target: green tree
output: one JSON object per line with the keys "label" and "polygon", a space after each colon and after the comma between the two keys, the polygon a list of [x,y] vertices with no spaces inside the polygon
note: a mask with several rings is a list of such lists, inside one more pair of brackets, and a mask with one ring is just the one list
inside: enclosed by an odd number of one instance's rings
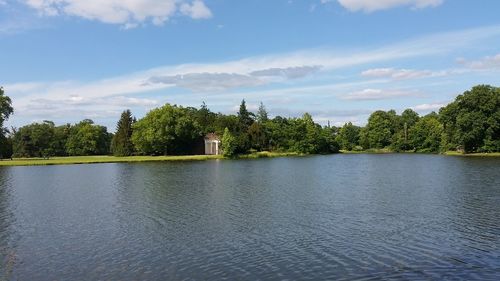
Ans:
{"label": "green tree", "polygon": [[433,112],[419,119],[415,124],[409,131],[409,136],[410,142],[414,150],[418,152],[439,152],[440,148],[443,131],[443,127],[438,118],[437,114]]}
{"label": "green tree", "polygon": [[243,99],[240,105],[238,113],[238,118],[240,126],[240,130],[245,133],[254,121],[253,117],[254,117],[253,113],[249,112],[247,109],[245,100]]}
{"label": "green tree", "polygon": [[268,115],[268,113],[263,103],[261,102],[258,109],[256,118],[260,125],[261,124],[265,124],[269,120]]}
{"label": "green tree", "polygon": [[487,152],[500,151],[500,88],[486,85],[480,85],[474,87],[469,91],[464,92],[464,94],[458,96],[455,101],[440,110],[440,119],[443,124],[445,134],[443,143],[444,149],[463,149],[466,153],[475,152]]}
{"label": "green tree", "polygon": [[67,155],[66,148],[66,144],[68,140],[71,130],[71,125],[69,124],[64,124],[66,125],[56,126],[54,129],[54,133],[51,145],[54,155],[59,156],[65,156]]}
{"label": "green tree", "polygon": [[1,144],[0,151],[0,158],[7,157],[12,157],[12,140],[7,136],[8,130],[4,128],[4,123],[10,116],[14,112],[11,99],[7,96],[6,96],[2,87],[0,87],[0,146]]}
{"label": "green tree", "polygon": [[133,129],[132,131],[133,122],[134,124],[134,119],[130,110],[125,110],[121,115],[120,119],[117,124],[117,129],[112,141],[112,151],[115,156],[129,156],[133,154],[134,150],[134,146],[131,140]]}
{"label": "green tree", "polygon": [[361,128],[352,124],[351,122],[347,122],[342,128],[341,127],[336,138],[336,140],[340,146],[342,148],[340,149],[351,151],[355,146],[359,145],[360,133]]}
{"label": "green tree", "polygon": [[4,121],[6,121],[14,111],[12,106],[12,102],[10,98],[11,97],[6,96],[3,88],[1,86],[0,88],[0,128],[3,128],[4,124]]}
{"label": "green tree", "polygon": [[95,125],[92,120],[86,119],[71,127],[70,133],[66,144],[66,148],[68,155],[82,156],[85,155],[104,155],[109,153],[110,144],[112,137],[112,135],[108,133],[106,127]]}
{"label": "green tree", "polygon": [[197,141],[202,137],[202,132],[194,117],[189,112],[189,110],[180,106],[167,104],[160,108],[154,109],[147,113],[145,117],[137,121],[133,126],[132,141],[139,153],[149,155],[164,155],[189,154]]}
{"label": "green tree", "polygon": [[[215,127],[216,121],[216,114],[215,114],[209,110],[205,102],[203,102],[199,110],[195,113],[196,117],[196,120],[200,127],[203,134],[205,135],[208,133],[215,132],[216,130],[216,125]],[[219,130],[221,134],[225,127],[221,127],[223,128]]]}
{"label": "green tree", "polygon": [[265,149],[266,145],[266,137],[265,132],[263,126],[256,122],[254,122],[249,128],[247,132],[248,134],[249,140],[251,144],[251,148],[255,149],[259,151]]}
{"label": "green tree", "polygon": [[394,134],[392,138],[392,142],[391,146],[394,151],[406,151],[412,149],[411,144],[409,138],[409,132],[414,125],[419,121],[419,117],[418,113],[411,109],[405,109],[402,113],[397,124],[396,132]]}
{"label": "green tree", "polygon": [[0,134],[0,159],[9,158],[11,158],[13,154],[13,145],[11,136],[7,136],[8,132],[6,129],[4,129],[0,128],[0,130],[4,130]]}
{"label": "green tree", "polygon": [[331,153],[338,153],[340,150],[340,146],[337,140],[336,141],[336,136],[337,128],[335,127],[327,126],[322,128],[321,133],[321,137],[319,149],[318,153],[324,153],[322,154]]}
{"label": "green tree", "polygon": [[370,148],[384,148],[390,145],[392,140],[393,134],[398,131],[401,126],[400,121],[394,110],[391,110],[387,112],[379,110],[372,113],[369,118],[366,127],[361,130],[360,135],[360,140],[361,144],[365,149]]}
{"label": "green tree", "polygon": [[236,141],[234,137],[231,133],[227,127],[226,129],[225,127],[223,136],[221,142],[222,142],[222,146],[223,154],[225,157],[231,157],[235,155],[236,149]]}
{"label": "green tree", "polygon": [[55,132],[55,124],[51,121],[44,121],[41,123],[34,123],[22,127],[15,131],[13,138],[13,152],[16,157],[47,157],[55,155],[53,144]]}

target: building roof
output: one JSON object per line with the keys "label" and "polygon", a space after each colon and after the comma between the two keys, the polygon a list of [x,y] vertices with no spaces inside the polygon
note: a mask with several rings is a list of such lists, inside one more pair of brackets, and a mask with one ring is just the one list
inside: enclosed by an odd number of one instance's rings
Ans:
{"label": "building roof", "polygon": [[217,134],[213,133],[209,133],[203,138],[206,140],[220,140],[219,136]]}

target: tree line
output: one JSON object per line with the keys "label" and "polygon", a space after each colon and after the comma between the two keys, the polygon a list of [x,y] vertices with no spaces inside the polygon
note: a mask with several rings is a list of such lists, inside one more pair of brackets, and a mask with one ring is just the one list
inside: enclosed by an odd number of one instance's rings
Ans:
{"label": "tree line", "polygon": [[247,109],[244,99],[236,115],[211,112],[204,102],[200,108],[186,107],[168,104],[150,111],[143,118],[136,120],[129,109],[121,114],[114,134],[108,132],[106,127],[95,124],[92,120],[87,119],[75,124],[56,126],[52,121],[44,121],[8,130],[2,125],[13,112],[11,101],[0,87],[0,145],[0,157],[41,157],[83,155],[103,155],[112,154],[117,156],[140,155],[172,155],[193,154],[197,146],[207,133],[215,133],[221,136],[223,152],[227,156],[259,151],[296,152],[306,154],[317,154],[336,153],[340,150],[359,151],[374,149],[385,149],[397,152],[405,151],[435,153],[452,150],[469,153],[478,152],[500,152],[500,88],[486,85],[478,85],[460,95],[451,103],[436,112],[421,116],[412,109],[406,109],[399,115],[393,110],[386,111],[378,110],[371,114],[366,125],[362,127],[347,122],[343,127],[322,126],[314,122],[310,114],[306,113],[301,118],[287,118],[279,116],[271,118],[262,102],[255,114]]}

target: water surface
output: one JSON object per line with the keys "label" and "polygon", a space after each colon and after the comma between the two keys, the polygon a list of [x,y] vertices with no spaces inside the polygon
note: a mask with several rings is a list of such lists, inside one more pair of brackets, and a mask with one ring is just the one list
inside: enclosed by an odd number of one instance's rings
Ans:
{"label": "water surface", "polygon": [[0,167],[0,280],[332,280],[366,280],[389,279],[424,280],[461,279],[500,280],[500,158],[472,158],[431,155],[341,155],[230,161],[179,162],[23,167]]}

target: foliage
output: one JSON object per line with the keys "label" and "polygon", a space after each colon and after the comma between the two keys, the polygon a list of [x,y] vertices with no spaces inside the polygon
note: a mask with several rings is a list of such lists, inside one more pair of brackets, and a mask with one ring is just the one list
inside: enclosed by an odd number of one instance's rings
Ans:
{"label": "foliage", "polygon": [[68,139],[66,143],[66,150],[68,155],[78,156],[85,155],[104,155],[109,153],[110,144],[112,137],[112,135],[108,133],[106,127],[94,124],[92,120],[86,119],[71,127]]}
{"label": "foliage", "polygon": [[53,156],[55,143],[54,142],[55,126],[53,122],[49,121],[43,121],[45,122],[27,125],[14,132],[13,141],[13,152],[15,157],[44,157]]}
{"label": "foliage", "polygon": [[3,128],[4,123],[14,111],[12,106],[12,102],[10,98],[6,96],[4,91],[2,87],[0,87],[0,128]]}
{"label": "foliage", "polygon": [[231,157],[235,155],[236,147],[236,142],[234,137],[231,133],[228,128],[225,128],[223,136],[221,142],[222,142],[222,146],[223,154],[225,157]]}
{"label": "foliage", "polygon": [[12,143],[12,139],[7,136],[8,130],[4,127],[4,123],[10,116],[14,112],[11,99],[7,96],[6,96],[4,91],[2,87],[0,87],[0,159],[5,158],[10,158],[13,152]]}
{"label": "foliage", "polygon": [[443,126],[439,121],[437,113],[431,113],[418,120],[414,126],[410,129],[409,134],[410,141],[412,146],[415,151],[420,152],[439,152],[440,150],[441,140],[443,132]]}
{"label": "foliage", "polygon": [[170,155],[189,154],[196,143],[202,136],[202,131],[198,123],[192,113],[190,109],[179,106],[166,104],[163,107],[151,110],[145,117],[137,121],[133,126],[132,141],[140,154],[149,155]]}
{"label": "foliage", "polygon": [[251,126],[254,121],[254,114],[248,111],[247,109],[245,100],[243,99],[240,105],[240,107],[238,113],[238,121],[240,128],[241,132],[245,132]]}
{"label": "foliage", "polygon": [[134,146],[131,140],[133,129],[132,131],[132,126],[135,121],[130,110],[125,110],[121,115],[120,119],[117,124],[116,134],[113,136],[111,149],[112,148],[113,155],[118,156],[129,156],[133,154],[134,150]]}
{"label": "foliage", "polygon": [[268,113],[263,103],[261,102],[259,106],[258,111],[256,117],[257,120],[259,124],[264,124],[269,121],[268,114]]}
{"label": "foliage", "polygon": [[258,122],[254,122],[248,129],[247,132],[251,146],[251,148],[260,151],[264,150],[267,146],[267,138],[264,125],[262,125]]}
{"label": "foliage", "polygon": [[2,132],[1,134],[0,132],[0,159],[9,158],[11,158],[13,154],[13,149],[12,138],[7,136],[6,137],[6,132]]}
{"label": "foliage", "polygon": [[353,148],[359,144],[360,134],[361,128],[352,124],[351,122],[347,122],[343,127],[339,129],[339,132],[336,138],[336,140],[340,146],[341,149],[349,151],[353,150]]}
{"label": "foliage", "polygon": [[487,152],[500,151],[500,88],[484,85],[479,85],[459,96],[451,103],[440,110],[440,120],[444,127],[444,145],[447,149],[454,148],[468,152]]}
{"label": "foliage", "polygon": [[379,110],[371,114],[368,120],[367,126],[362,129],[360,133],[360,141],[361,145],[366,149],[371,148],[383,148],[388,146],[391,144],[394,133],[400,128],[400,121],[394,110],[391,110],[387,112]]}

